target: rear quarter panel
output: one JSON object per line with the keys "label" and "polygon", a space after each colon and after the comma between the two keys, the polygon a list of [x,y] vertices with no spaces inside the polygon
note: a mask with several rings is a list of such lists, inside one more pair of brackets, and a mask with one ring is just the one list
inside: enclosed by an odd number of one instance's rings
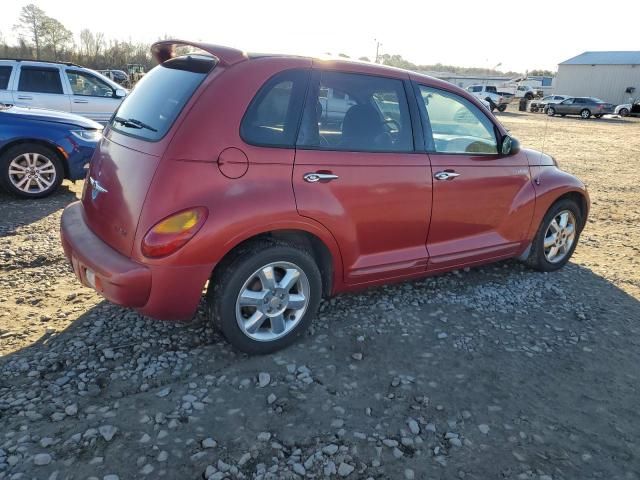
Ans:
{"label": "rear quarter panel", "polygon": [[[334,258],[334,277],[342,278],[340,253],[334,239],[326,229],[312,220],[301,217],[297,213],[291,180],[295,149],[258,147],[246,144],[239,136],[240,123],[248,106],[258,89],[274,74],[290,68],[310,68],[312,62],[307,59],[278,59],[268,58],[245,61],[219,70],[208,80],[206,87],[183,115],[164,154],[149,190],[140,219],[134,244],[133,257],[142,260],[141,243],[148,230],[160,220],[180,210],[197,206],[206,206],[210,214],[205,224],[186,246],[169,256],[161,259],[144,259],[145,263],[169,266],[186,265],[210,265],[209,272],[234,247],[243,241],[266,231],[289,229],[302,230],[314,234],[324,242]],[[247,158],[248,167],[245,175],[235,179],[224,176],[218,166],[218,159],[222,151],[231,147],[242,150]]]}

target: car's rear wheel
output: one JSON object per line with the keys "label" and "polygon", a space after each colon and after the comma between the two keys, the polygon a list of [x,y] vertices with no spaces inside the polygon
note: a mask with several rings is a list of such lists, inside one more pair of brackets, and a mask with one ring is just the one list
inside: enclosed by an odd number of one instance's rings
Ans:
{"label": "car's rear wheel", "polygon": [[576,247],[583,225],[583,220],[579,206],[572,199],[562,199],[554,204],[545,215],[535,236],[528,256],[525,262],[534,269],[547,272],[559,269],[569,261]]}
{"label": "car's rear wheel", "polygon": [[320,271],[312,255],[302,248],[285,243],[273,241],[257,241],[243,247],[217,268],[210,282],[207,297],[210,318],[234,347],[249,354],[264,354],[273,352],[289,345],[309,327],[316,313],[322,294],[322,283]]}
{"label": "car's rear wheel", "polygon": [[618,113],[619,113],[620,116],[624,117],[629,115],[629,110],[626,108],[621,108]]}
{"label": "car's rear wheel", "polygon": [[58,155],[51,149],[38,144],[19,144],[0,155],[1,181],[3,186],[12,194],[26,198],[41,198],[52,194],[62,182],[64,175],[64,170]]}
{"label": "car's rear wheel", "polygon": [[583,109],[580,113],[581,118],[585,119],[589,119],[591,117],[591,113],[589,109]]}
{"label": "car's rear wheel", "polygon": [[548,116],[554,116],[556,113],[556,111],[554,107],[548,107],[546,112]]}

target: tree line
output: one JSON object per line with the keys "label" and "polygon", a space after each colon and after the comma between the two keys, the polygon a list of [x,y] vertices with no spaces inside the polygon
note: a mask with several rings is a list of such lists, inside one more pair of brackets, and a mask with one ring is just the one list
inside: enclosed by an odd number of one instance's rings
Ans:
{"label": "tree line", "polygon": [[14,29],[18,36],[17,44],[9,45],[5,40],[4,36],[0,31],[0,57],[56,61],[66,61],[96,69],[123,69],[128,63],[136,63],[144,65],[145,69],[149,69],[155,64],[149,53],[150,44],[137,42],[107,39],[104,33],[98,32],[94,33],[88,29],[81,30],[78,42],[74,37],[73,33],[58,20],[50,16],[35,4],[28,4],[21,9],[20,15]]}

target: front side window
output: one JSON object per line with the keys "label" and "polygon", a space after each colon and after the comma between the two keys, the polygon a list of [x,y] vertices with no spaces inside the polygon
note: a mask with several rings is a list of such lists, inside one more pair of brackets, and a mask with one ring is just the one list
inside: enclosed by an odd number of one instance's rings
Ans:
{"label": "front side window", "polygon": [[[321,72],[318,81],[311,85],[305,108],[303,120],[297,145],[303,148],[346,151],[383,152],[406,152],[413,151],[413,139],[411,121],[403,82],[400,80],[367,75],[336,72]],[[325,90],[333,93],[325,97],[320,95]]]}
{"label": "front side window", "polygon": [[441,90],[424,86],[419,86],[421,99],[424,103],[428,125],[427,139],[428,149],[440,153],[477,154],[498,154],[495,126],[483,112],[469,101],[455,94]]}
{"label": "front side window", "polygon": [[301,113],[309,72],[305,70],[290,70],[279,73],[266,82],[254,98],[246,112],[241,124],[240,134],[244,141],[250,144],[263,146],[286,147],[293,147]]}
{"label": "front side window", "polygon": [[6,90],[8,87],[10,76],[11,76],[12,68],[11,66],[0,66],[0,90]]}
{"label": "front side window", "polygon": [[570,98],[561,102],[561,104],[565,105],[569,105],[574,103],[574,99]]}
{"label": "front side window", "polygon": [[114,97],[114,92],[112,87],[102,80],[90,74],[84,72],[73,70],[67,70],[66,73],[74,95],[86,96],[109,97]]}
{"label": "front side window", "polygon": [[26,92],[57,94],[62,94],[63,92],[59,69],[55,68],[29,67],[22,67],[20,73],[20,78],[18,88],[19,91]]}

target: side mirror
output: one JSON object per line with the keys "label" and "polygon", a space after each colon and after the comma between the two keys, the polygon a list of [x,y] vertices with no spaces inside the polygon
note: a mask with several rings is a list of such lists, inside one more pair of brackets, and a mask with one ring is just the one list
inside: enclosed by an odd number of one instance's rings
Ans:
{"label": "side mirror", "polygon": [[518,140],[508,135],[505,135],[502,140],[501,151],[502,155],[512,155],[518,153],[520,150],[520,145]]}
{"label": "side mirror", "polygon": [[124,98],[127,94],[126,90],[122,89],[116,89],[115,93],[115,97],[118,98]]}

